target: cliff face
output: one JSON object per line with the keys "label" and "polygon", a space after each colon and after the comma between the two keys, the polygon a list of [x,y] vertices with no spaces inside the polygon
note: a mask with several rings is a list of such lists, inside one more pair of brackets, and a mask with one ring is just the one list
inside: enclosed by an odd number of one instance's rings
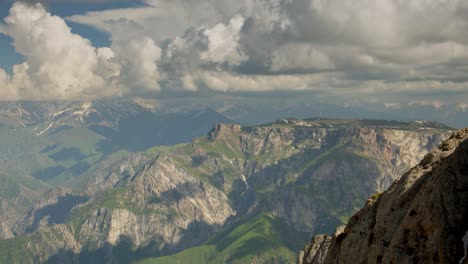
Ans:
{"label": "cliff face", "polygon": [[[430,150],[449,135],[445,129],[421,127],[408,127],[368,124],[350,124],[343,120],[315,121],[299,123],[278,123],[260,126],[216,125],[208,136],[195,139],[189,144],[179,146],[154,148],[142,153],[133,153],[118,161],[92,166],[84,193],[71,193],[67,191],[58,191],[56,196],[36,205],[15,228],[19,241],[45,237],[57,226],[66,226],[77,247],[57,249],[60,243],[43,241],[44,247],[23,247],[32,256],[48,256],[43,259],[80,258],[83,252],[96,252],[103,249],[104,263],[116,257],[124,243],[126,248],[152,256],[165,255],[202,244],[215,235],[252,219],[271,219],[275,223],[284,223],[286,232],[281,232],[282,236],[292,232],[305,233],[329,232],[339,225],[364,203],[369,194],[386,189],[396,177],[412,166]],[[0,252],[11,245],[8,240],[0,244]],[[271,241],[282,243],[287,240],[282,237],[274,237]],[[269,217],[256,218],[260,211]],[[251,258],[262,259],[254,251]],[[12,259],[0,257],[0,262]],[[233,254],[228,257],[234,260],[237,255]],[[258,220],[263,224],[270,222]]]}
{"label": "cliff face", "polygon": [[[384,193],[370,198],[364,208],[359,211],[350,218],[345,228],[338,232],[332,237],[324,237],[316,238],[301,252],[298,263],[312,263],[316,264],[329,263],[467,263],[468,199],[468,128],[456,133],[442,143],[438,149],[426,155],[420,163],[402,176]],[[325,244],[320,251],[313,250]]]}
{"label": "cliff face", "polygon": [[13,237],[13,235],[10,229],[6,223],[2,220],[0,218],[0,240],[4,239],[8,239]]}
{"label": "cliff face", "polygon": [[[105,244],[116,245],[123,236],[137,246],[146,246],[151,243],[155,244],[160,250],[164,249],[170,252],[180,248],[185,248],[203,242],[229,218],[235,214],[229,203],[228,197],[224,193],[217,189],[205,184],[194,176],[179,168],[170,157],[163,155],[153,161],[152,165],[147,165],[131,179],[125,181],[124,186],[111,191],[109,197],[104,198],[106,205],[102,206],[94,206],[93,201],[87,204],[95,208],[90,210],[85,206],[76,211],[86,218],[80,226],[79,239],[84,244],[91,244],[99,248]],[[97,203],[103,202],[102,198],[96,198]]]}

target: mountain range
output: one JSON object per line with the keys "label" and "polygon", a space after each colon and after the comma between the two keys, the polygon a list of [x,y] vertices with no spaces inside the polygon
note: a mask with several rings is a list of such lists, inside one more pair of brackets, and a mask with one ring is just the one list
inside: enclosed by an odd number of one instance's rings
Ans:
{"label": "mountain range", "polygon": [[262,94],[234,95],[223,95],[199,97],[195,101],[184,98],[166,98],[158,103],[157,108],[175,112],[190,111],[204,107],[208,107],[236,122],[243,124],[253,125],[272,122],[283,118],[294,117],[303,119],[313,117],[347,119],[360,118],[394,120],[428,120],[437,121],[458,128],[468,126],[467,105],[462,103],[443,103],[439,101],[424,100],[401,103],[382,102],[378,100],[374,102],[353,100],[341,101],[336,98],[323,98],[319,96],[299,92],[294,95],[279,92],[274,96],[266,97]]}
{"label": "mountain range", "polygon": [[[451,128],[438,123],[423,121],[414,122],[350,119],[283,119],[264,125],[219,124],[230,120],[211,110],[183,113],[158,110],[140,102],[68,102],[61,106],[57,103],[2,106],[2,131],[6,148],[1,159],[4,170],[0,179],[8,183],[1,193],[2,211],[0,218],[0,263],[186,263],[188,259],[193,263],[290,263],[295,261],[296,253],[312,234],[330,233],[365,203],[369,195],[382,192],[403,172],[413,166],[429,151],[450,135]],[[217,123],[206,136],[195,137],[210,122]],[[170,123],[185,122],[174,127],[180,128],[186,125],[189,130],[178,135]],[[175,136],[171,140],[160,143],[157,130],[163,135]],[[133,134],[140,145],[126,142]]]}
{"label": "mountain range", "polygon": [[124,100],[102,100],[98,101],[9,102],[0,104],[0,188],[2,216],[0,220],[4,225],[12,226],[41,198],[45,197],[53,189],[59,187],[70,187],[74,189],[83,190],[82,184],[87,180],[88,172],[113,161],[128,156],[130,152],[142,151],[155,146],[171,145],[190,141],[194,137],[206,134],[218,122],[231,123],[229,119],[209,109],[200,109],[189,112],[168,112],[158,111],[155,106],[144,101]]}

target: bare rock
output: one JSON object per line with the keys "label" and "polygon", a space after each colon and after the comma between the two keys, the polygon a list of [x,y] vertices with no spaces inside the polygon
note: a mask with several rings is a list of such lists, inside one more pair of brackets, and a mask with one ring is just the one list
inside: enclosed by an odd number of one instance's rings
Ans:
{"label": "bare rock", "polygon": [[438,149],[428,154],[421,163],[406,173],[399,179],[385,192],[376,198],[370,199],[365,207],[352,216],[342,235],[335,236],[331,241],[324,259],[322,251],[313,250],[318,246],[309,246],[305,252],[301,252],[302,263],[426,263],[467,263],[468,237],[468,158],[468,129],[464,129],[455,133],[447,140],[442,143]]}
{"label": "bare rock", "polygon": [[0,240],[12,238],[13,236],[13,234],[7,224],[1,219],[0,220]]}
{"label": "bare rock", "polygon": [[314,237],[310,243],[304,247],[304,248],[300,253],[298,260],[298,264],[320,264],[324,261],[332,240],[332,237],[325,235],[319,235]]}

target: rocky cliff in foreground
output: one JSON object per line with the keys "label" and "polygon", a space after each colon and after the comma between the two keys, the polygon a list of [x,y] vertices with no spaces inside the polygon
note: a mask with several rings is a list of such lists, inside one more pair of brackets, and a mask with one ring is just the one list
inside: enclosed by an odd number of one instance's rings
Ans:
{"label": "rocky cliff in foreground", "polygon": [[454,134],[440,145],[438,149],[426,155],[422,161],[396,181],[387,191],[380,195],[373,195],[364,207],[350,218],[346,227],[339,228],[333,237],[325,236],[316,236],[304,249],[300,254],[298,264],[353,263],[468,263],[468,127]]}

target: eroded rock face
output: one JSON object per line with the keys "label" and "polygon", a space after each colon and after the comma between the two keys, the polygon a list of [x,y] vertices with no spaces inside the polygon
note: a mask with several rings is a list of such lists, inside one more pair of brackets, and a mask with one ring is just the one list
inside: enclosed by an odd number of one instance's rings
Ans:
{"label": "eroded rock face", "polygon": [[[99,248],[105,245],[117,245],[122,238],[130,240],[136,247],[144,247],[153,242],[160,251],[171,252],[200,243],[225,225],[227,220],[255,209],[257,203],[262,202],[272,214],[284,220],[301,231],[310,232],[325,229],[324,225],[339,225],[340,221],[327,211],[336,204],[310,203],[311,193],[317,194],[317,202],[328,199],[322,188],[324,184],[329,184],[330,192],[342,187],[342,182],[364,182],[359,186],[352,184],[348,192],[349,205],[343,206],[343,211],[355,210],[356,193],[362,193],[362,197],[386,187],[401,171],[408,168],[429,149],[445,137],[444,133],[367,128],[326,129],[322,128],[299,128],[243,127],[236,125],[217,125],[206,139],[197,139],[189,146],[171,153],[161,153],[154,161],[133,153],[131,158],[119,166],[119,170],[115,171],[98,180],[104,184],[113,183],[113,187],[103,185],[102,189],[114,188],[125,188],[120,204],[114,205],[115,208],[97,208],[87,215],[80,229],[78,236],[81,244],[92,244]],[[307,193],[293,186],[285,187],[288,176],[301,187],[312,188]],[[260,188],[270,188],[272,192],[266,194],[266,198],[256,198],[254,194]],[[327,157],[313,166],[306,163],[322,154]],[[338,146],[338,153],[345,153],[343,158],[334,158],[333,146]],[[359,155],[376,158],[359,158]],[[100,189],[99,184],[91,186]]]}
{"label": "eroded rock face", "polygon": [[50,257],[53,257],[53,263],[78,263],[77,256],[81,249],[81,245],[76,240],[70,227],[63,225],[55,225],[55,226],[41,230],[29,238],[25,248],[16,250],[23,250],[23,254],[28,254],[28,252],[34,252],[35,263],[44,263],[47,261],[52,261]]}
{"label": "eroded rock face", "polygon": [[129,191],[124,194],[123,203],[128,201],[128,205],[123,204],[118,208],[99,208],[94,210],[86,219],[82,226],[79,234],[80,240],[83,244],[93,244],[98,248],[106,244],[115,245],[123,238],[130,239],[135,246],[146,246],[151,242],[156,243],[160,250],[172,251],[181,248],[192,246],[205,240],[224,224],[227,219],[235,214],[229,203],[228,197],[220,191],[202,182],[178,167],[174,163],[169,157],[164,156],[160,158],[142,172],[138,174],[128,183]]}
{"label": "eroded rock face", "polygon": [[64,224],[68,218],[68,214],[74,206],[86,202],[89,198],[83,195],[74,195],[70,189],[64,188],[57,188],[46,194],[45,198],[39,201],[31,208],[27,214],[20,219],[13,229],[14,232],[17,236],[33,232],[36,230],[56,224]]}
{"label": "eroded rock face", "polygon": [[13,237],[13,234],[7,224],[1,219],[0,220],[0,240],[4,239],[8,239]]}
{"label": "eroded rock face", "polygon": [[466,255],[467,247],[465,234],[468,228],[468,128],[457,132],[441,144],[438,149],[426,155],[421,163],[406,173],[381,195],[371,197],[365,207],[351,217],[344,231],[331,238],[331,244],[325,258],[321,258],[323,252],[315,253],[312,249],[320,246],[320,239],[315,239],[304,250],[299,259],[299,263],[455,263],[467,263]]}
{"label": "eroded rock face", "polygon": [[300,253],[298,260],[298,264],[319,264],[324,262],[326,255],[331,244],[332,238],[327,235],[316,235],[312,240]]}

